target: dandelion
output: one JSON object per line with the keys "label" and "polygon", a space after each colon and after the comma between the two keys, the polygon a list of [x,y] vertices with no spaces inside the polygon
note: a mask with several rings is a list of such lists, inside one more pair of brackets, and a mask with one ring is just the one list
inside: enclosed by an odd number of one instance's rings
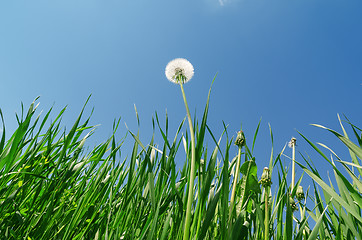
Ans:
{"label": "dandelion", "polygon": [[264,188],[266,187],[270,187],[272,183],[271,179],[270,172],[269,168],[265,167],[262,174],[260,182]]}
{"label": "dandelion", "polygon": [[295,147],[296,143],[296,138],[292,137],[290,141],[288,142],[288,146],[289,148],[293,148],[294,145]]}
{"label": "dandelion", "polygon": [[235,141],[235,145],[238,145],[236,146],[242,147],[245,143],[245,137],[243,131],[239,131],[237,134],[237,136]]}
{"label": "dandelion", "polygon": [[165,74],[168,80],[176,84],[189,82],[188,81],[193,77],[194,73],[194,69],[191,63],[187,60],[183,58],[176,58],[168,63],[165,70]]}
{"label": "dandelion", "polygon": [[181,89],[182,94],[185,105],[190,132],[191,140],[191,159],[189,176],[188,183],[188,195],[185,220],[183,240],[188,240],[190,231],[191,219],[192,205],[194,194],[194,184],[196,172],[195,161],[196,157],[195,148],[195,138],[192,120],[183,86],[183,84],[190,80],[194,74],[194,69],[191,63],[185,59],[181,58],[177,58],[169,62],[166,67],[165,72],[167,78],[172,82],[179,85]]}
{"label": "dandelion", "polygon": [[303,200],[305,197],[303,189],[303,187],[299,185],[296,192],[296,197],[298,200],[299,201]]}
{"label": "dandelion", "polygon": [[293,190],[295,183],[295,150],[296,142],[296,138],[292,137],[290,143],[289,141],[288,146],[292,148],[292,180],[291,187]]}
{"label": "dandelion", "polygon": [[245,143],[245,137],[243,131],[240,130],[237,134],[236,140],[235,141],[235,145],[238,146],[238,150],[237,161],[234,173],[234,182],[233,184],[231,196],[229,210],[229,235],[231,234],[232,224],[232,214],[234,206],[237,182],[239,178],[240,167],[241,155],[241,150],[243,146]]}
{"label": "dandelion", "polygon": [[297,209],[298,211],[298,206],[297,206],[293,197],[291,196],[289,196],[289,202],[292,212],[296,211]]}
{"label": "dandelion", "polygon": [[260,182],[264,188],[265,206],[265,212],[264,227],[265,225],[264,239],[266,240],[270,239],[269,236],[269,218],[270,220],[269,211],[269,196],[270,188],[271,184],[272,184],[270,171],[268,167],[264,167]]}

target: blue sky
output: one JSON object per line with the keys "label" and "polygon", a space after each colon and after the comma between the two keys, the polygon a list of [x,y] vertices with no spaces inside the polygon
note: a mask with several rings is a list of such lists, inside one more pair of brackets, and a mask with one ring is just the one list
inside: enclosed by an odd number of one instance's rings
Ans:
{"label": "blue sky", "polygon": [[[119,133],[119,139],[126,133],[125,122],[132,131],[137,131],[137,123],[134,111],[134,103],[139,113],[141,122],[140,134],[146,144],[152,133],[152,117],[156,110],[164,123],[166,108],[169,118],[171,136],[175,133],[179,124],[186,115],[179,87],[167,81],[163,71],[170,60],[180,57],[188,59],[195,68],[194,78],[184,86],[191,110],[201,116],[212,79],[218,74],[212,89],[208,124],[217,137],[223,130],[222,120],[228,125],[229,137],[235,136],[242,124],[250,145],[258,121],[262,118],[259,136],[256,143],[255,156],[260,170],[268,164],[271,146],[268,127],[269,122],[274,132],[275,151],[279,152],[292,136],[296,137],[299,151],[311,154],[313,150],[300,138],[296,130],[300,131],[314,141],[326,143],[343,156],[347,156],[343,146],[330,134],[309,124],[318,123],[340,131],[337,114],[344,114],[358,126],[362,127],[362,2],[358,0],[273,0],[187,0],[179,1],[114,0],[104,1],[86,0],[36,1],[1,1],[0,6],[0,78],[1,85],[0,107],[4,113],[8,134],[16,128],[15,112],[20,112],[21,101],[26,107],[39,95],[40,109],[48,110],[54,104],[55,112],[68,104],[68,109],[64,117],[64,125],[70,128],[88,96],[92,94],[87,110],[95,109],[92,118],[92,124],[100,124],[90,143],[100,143],[111,135],[113,119],[121,117],[122,123]],[[325,163],[317,157],[313,163],[322,168]],[[122,156],[131,154],[126,144]],[[180,156],[180,163],[185,160]]]}

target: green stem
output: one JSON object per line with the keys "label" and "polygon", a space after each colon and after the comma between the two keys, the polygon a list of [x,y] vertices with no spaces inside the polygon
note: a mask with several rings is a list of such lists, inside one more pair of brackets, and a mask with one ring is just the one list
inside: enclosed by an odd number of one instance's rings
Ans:
{"label": "green stem", "polygon": [[[198,232],[199,232],[201,226],[202,216],[202,210],[204,207],[203,203],[200,202],[202,201],[197,201],[196,212],[197,210],[197,216],[193,218],[197,220],[193,225],[197,225],[196,228],[196,232],[195,236],[198,236]],[[203,174],[202,174],[205,170],[203,166],[200,161],[199,173],[198,184],[198,196],[201,196],[201,192],[203,179]],[[193,233],[193,229],[191,232]],[[193,227],[194,226],[190,227],[193,228]]]}
{"label": "green stem", "polygon": [[179,84],[181,88],[182,94],[186,109],[189,126],[191,139],[191,166],[188,184],[188,196],[187,203],[186,214],[183,239],[185,240],[189,240],[190,229],[191,219],[191,209],[194,195],[194,191],[195,169],[195,139],[193,125],[191,118],[191,116],[187,102],[183,86],[181,79],[179,79]]}
{"label": "green stem", "polygon": [[228,229],[229,227],[228,233],[229,231],[229,237],[231,233],[232,219],[232,213],[234,206],[235,197],[237,181],[239,177],[240,162],[241,156],[241,151],[242,147],[240,145],[238,149],[238,154],[236,166],[234,173],[234,178],[232,192],[230,201],[229,212],[229,221],[228,219],[229,225]]}
{"label": "green stem", "polygon": [[265,197],[265,223],[264,221],[265,229],[265,233],[264,238],[265,240],[269,240],[269,187],[265,187],[265,193],[264,191]]}
{"label": "green stem", "polygon": [[295,184],[295,143],[296,142],[292,141],[292,177],[291,190],[292,192]]}

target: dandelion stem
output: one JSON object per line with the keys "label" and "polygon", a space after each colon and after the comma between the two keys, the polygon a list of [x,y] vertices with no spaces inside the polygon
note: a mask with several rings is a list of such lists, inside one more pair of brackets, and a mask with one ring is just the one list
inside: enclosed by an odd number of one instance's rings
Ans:
{"label": "dandelion stem", "polygon": [[235,196],[237,181],[239,177],[240,162],[241,156],[241,152],[242,146],[239,146],[238,149],[238,154],[236,166],[234,173],[234,178],[232,192],[230,201],[229,214],[229,227],[228,233],[229,231],[229,237],[231,233],[232,219],[232,213],[234,206]]}
{"label": "dandelion stem", "polygon": [[265,233],[264,238],[265,240],[269,240],[269,188],[271,187],[267,186],[264,188],[265,202],[265,223],[264,221],[265,229]]}
{"label": "dandelion stem", "polygon": [[292,151],[292,176],[291,191],[293,190],[295,183],[295,147],[296,139],[294,138],[293,137],[291,141]]}
{"label": "dandelion stem", "polygon": [[264,238],[265,240],[269,239],[269,230],[270,228],[269,223],[270,219],[269,212],[269,201],[270,187],[272,183],[271,180],[271,173],[270,171],[266,166],[263,171],[263,173],[260,182],[264,188],[264,204],[265,208],[264,223]]}
{"label": "dandelion stem", "polygon": [[195,168],[195,139],[193,125],[192,121],[191,116],[187,102],[183,86],[181,79],[179,79],[179,84],[181,88],[183,98],[185,105],[189,125],[191,140],[191,164],[190,162],[191,167],[190,172],[188,184],[188,196],[187,203],[186,214],[183,239],[185,240],[189,240],[190,229],[191,219],[191,210],[194,194],[194,190]]}

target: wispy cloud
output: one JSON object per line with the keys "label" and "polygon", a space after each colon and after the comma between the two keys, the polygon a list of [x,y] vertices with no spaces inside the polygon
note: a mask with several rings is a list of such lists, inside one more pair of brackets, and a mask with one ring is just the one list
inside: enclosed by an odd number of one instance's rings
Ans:
{"label": "wispy cloud", "polygon": [[224,4],[228,1],[226,0],[219,0],[219,4],[222,6],[224,6]]}

